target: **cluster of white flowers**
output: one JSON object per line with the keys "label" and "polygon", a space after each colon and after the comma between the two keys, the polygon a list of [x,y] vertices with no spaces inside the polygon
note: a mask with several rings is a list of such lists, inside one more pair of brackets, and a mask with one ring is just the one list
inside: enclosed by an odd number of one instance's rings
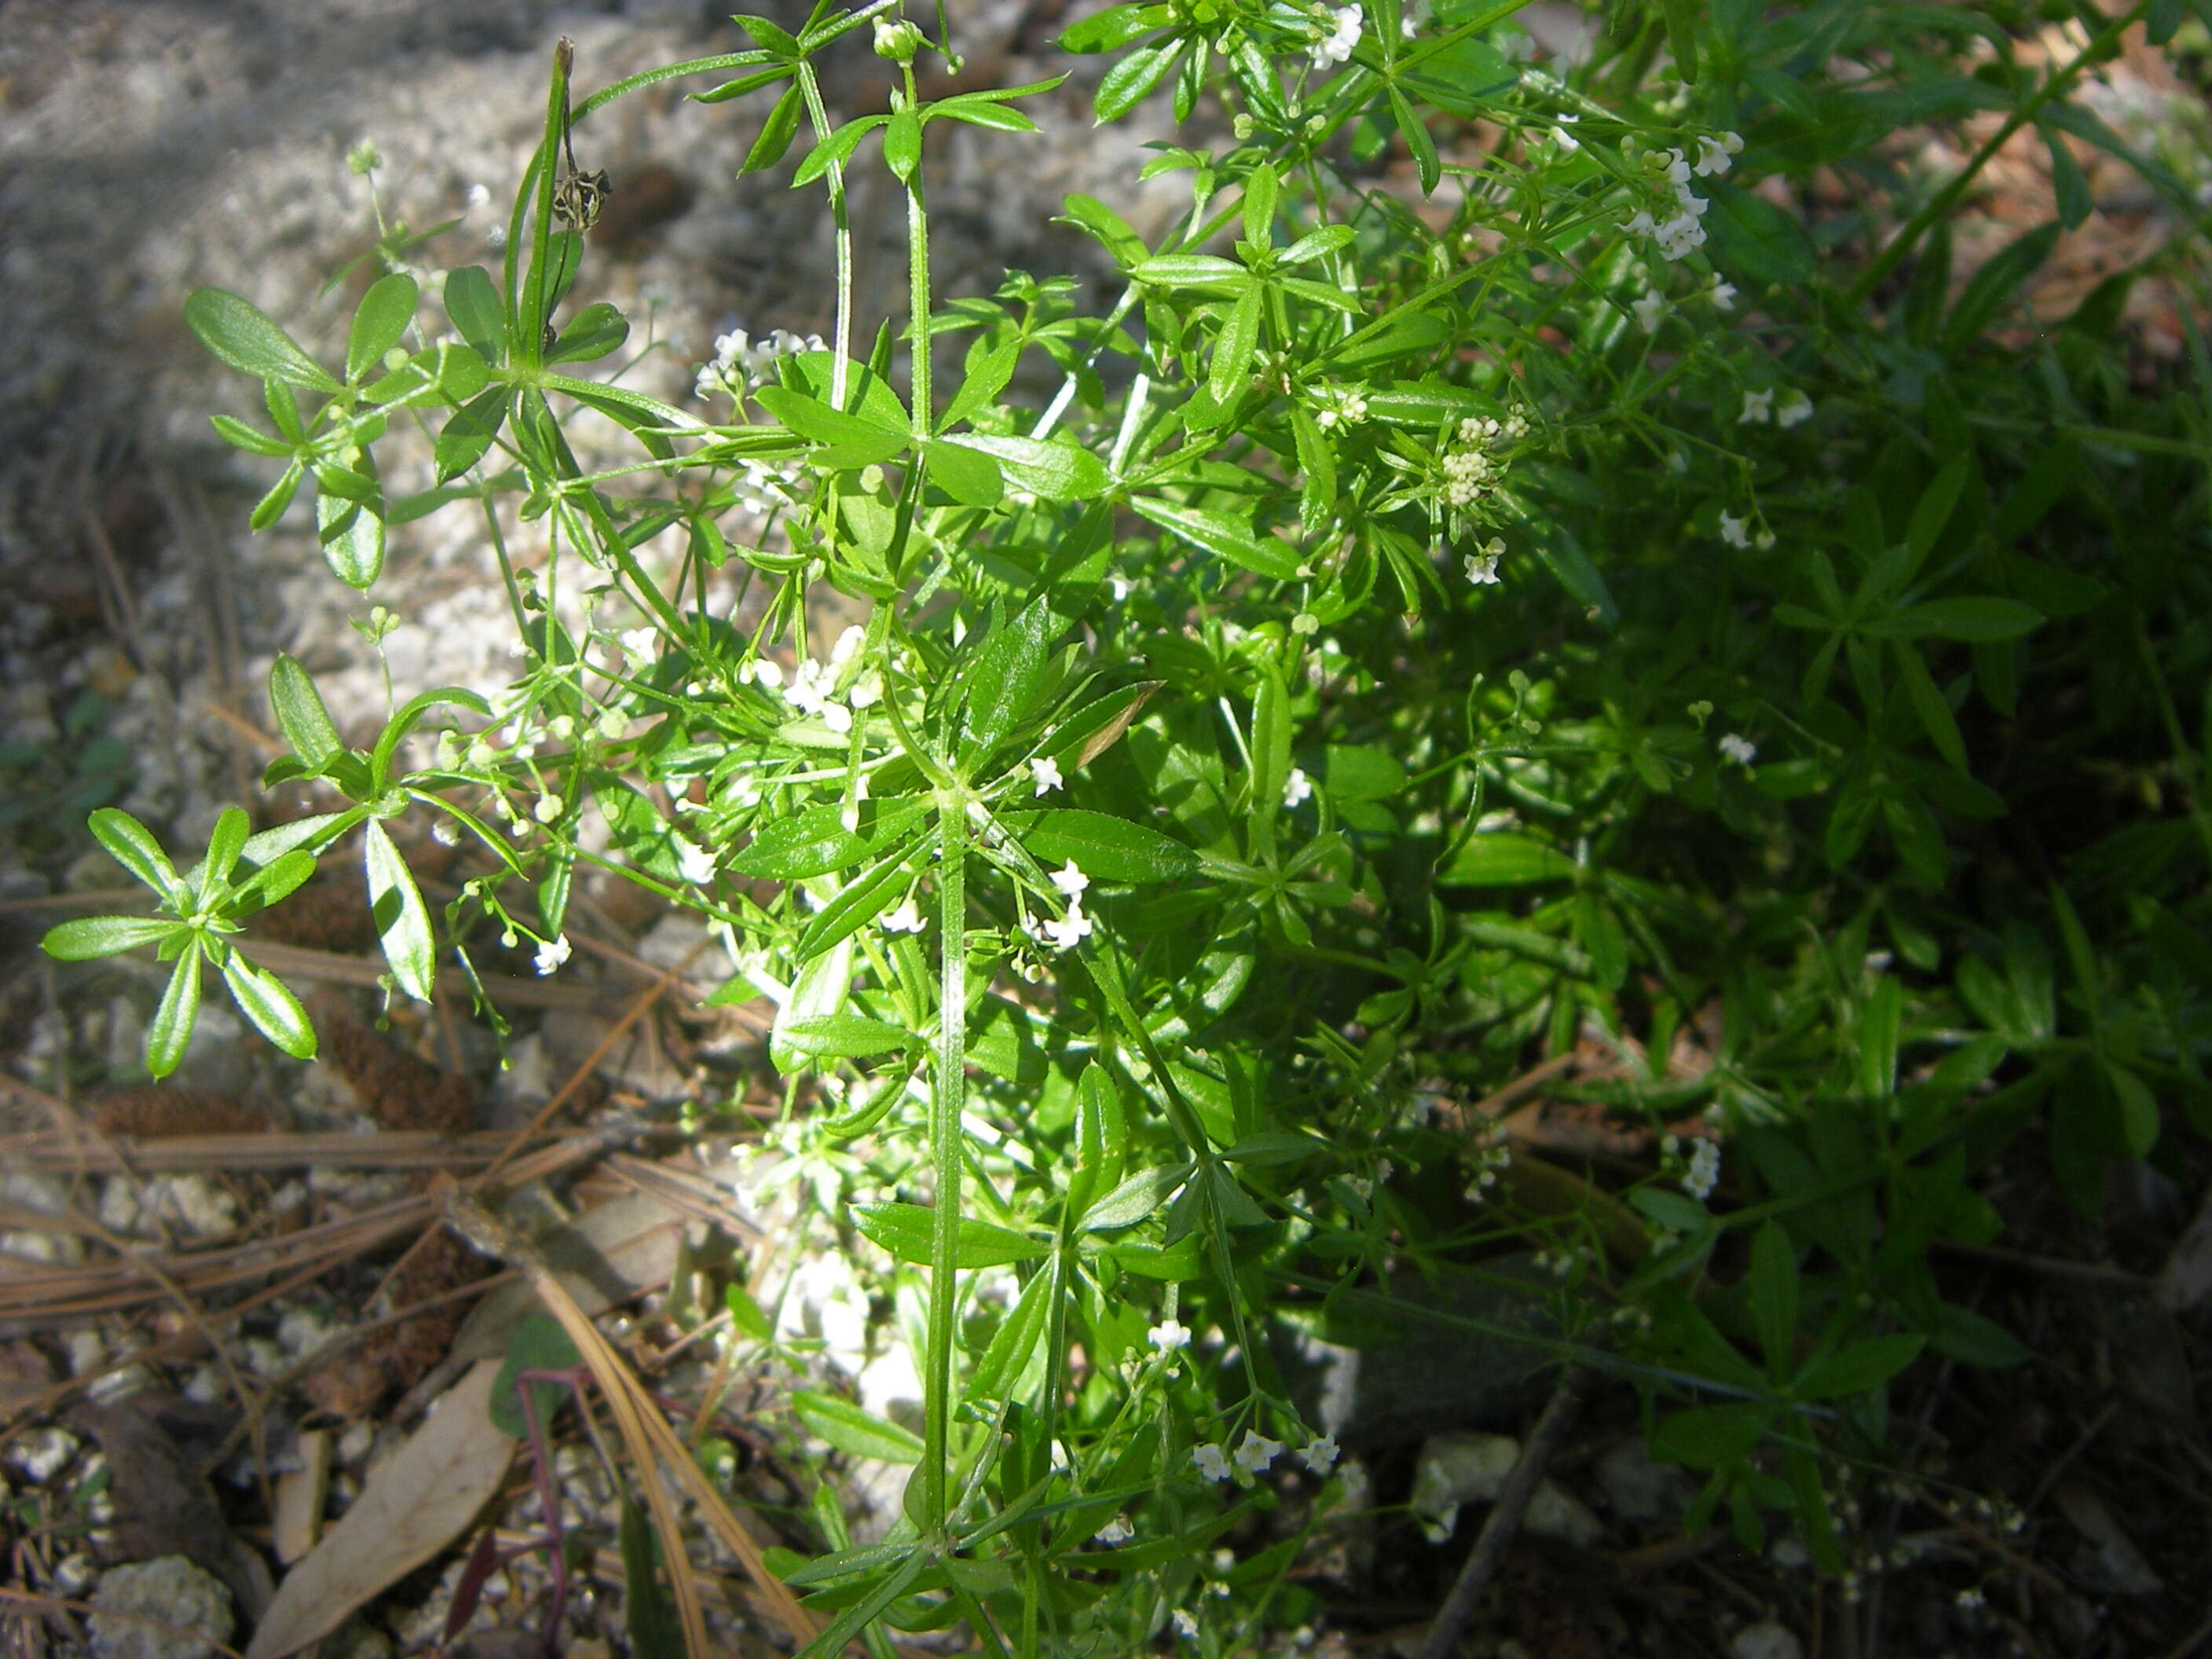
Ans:
{"label": "cluster of white flowers", "polygon": [[1489,450],[1501,441],[1512,442],[1526,435],[1526,419],[1516,413],[1501,421],[1493,417],[1467,417],[1458,423],[1454,447],[1448,448],[1441,459],[1444,503],[1455,514],[1468,510],[1489,492],[1497,469]]}
{"label": "cluster of white flowers", "polygon": [[1771,547],[1776,540],[1772,532],[1762,525],[1755,532],[1750,528],[1751,521],[1724,510],[1719,515],[1719,532],[1722,539],[1729,545],[1741,549],[1758,548],[1762,550]]}
{"label": "cluster of white flowers", "polygon": [[1341,422],[1347,425],[1363,423],[1368,418],[1369,406],[1364,393],[1357,388],[1326,386],[1316,389],[1313,398],[1316,425],[1325,430]]}
{"label": "cluster of white flowers", "polygon": [[781,690],[786,701],[802,714],[817,717],[833,732],[841,734],[851,732],[854,713],[864,711],[881,700],[884,687],[880,676],[872,671],[860,673],[841,692],[838,689],[853,659],[865,642],[865,629],[856,625],[845,629],[837,641],[826,664],[807,659],[800,661],[788,686],[783,685],[781,668],[769,659],[759,659],[751,665],[751,676],[764,688]]}
{"label": "cluster of white flowers", "polygon": [[1783,389],[1778,404],[1776,387],[1747,391],[1738,418],[1741,423],[1764,424],[1771,419],[1775,425],[1787,430],[1810,418],[1815,410],[1810,398],[1801,388]]}
{"label": "cluster of white flowers", "polygon": [[1721,1170],[1722,1154],[1717,1143],[1700,1138],[1691,1150],[1687,1168],[1682,1178],[1681,1185],[1686,1194],[1702,1204],[1717,1187]]}
{"label": "cluster of white flowers", "polygon": [[1050,944],[1056,951],[1066,952],[1093,932],[1093,921],[1083,909],[1081,896],[1090,884],[1089,878],[1071,859],[1061,870],[1051,873],[1052,884],[1068,902],[1063,917],[1030,918],[1026,925],[1032,937]]}
{"label": "cluster of white flowers", "polygon": [[1698,140],[1698,158],[1692,163],[1679,147],[1669,148],[1659,155],[1667,182],[1674,192],[1676,213],[1659,222],[1649,209],[1639,209],[1622,227],[1629,234],[1652,238],[1667,260],[1680,260],[1707,240],[1702,221],[1711,204],[1691,187],[1692,176],[1715,176],[1727,172],[1743,147],[1741,137],[1731,131]]}
{"label": "cluster of white flowers", "polygon": [[746,331],[739,330],[716,337],[714,360],[700,367],[695,378],[695,395],[704,401],[720,393],[740,400],[770,375],[776,359],[805,351],[825,350],[825,343],[817,335],[801,336],[778,327],[754,343]]}
{"label": "cluster of white flowers", "polygon": [[1726,759],[1747,768],[1751,766],[1756,756],[1756,746],[1749,740],[1737,734],[1729,733],[1720,737],[1717,745]]}
{"label": "cluster of white flowers", "polygon": [[1358,4],[1338,7],[1321,19],[1321,26],[1331,31],[1316,40],[1310,53],[1314,67],[1319,70],[1348,61],[1361,39],[1364,24],[1362,10]]}

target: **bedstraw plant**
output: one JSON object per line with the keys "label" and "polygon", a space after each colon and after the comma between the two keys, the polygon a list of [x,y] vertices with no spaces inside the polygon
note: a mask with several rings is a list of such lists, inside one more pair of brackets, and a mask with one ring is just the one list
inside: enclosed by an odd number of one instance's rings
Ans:
{"label": "bedstraw plant", "polygon": [[[234,811],[189,871],[112,808],[93,830],[160,901],[155,915],[66,923],[46,943],[65,959],[153,945],[175,969],[147,1039],[156,1076],[178,1064],[207,966],[278,1048],[313,1051],[300,1004],[235,941],[241,920],[358,846],[396,996],[420,998],[494,936],[560,972],[579,871],[606,872],[708,920],[739,970],[715,1000],[773,1000],[769,1060],[812,1107],[781,1132],[798,1170],[901,1310],[926,1397],[919,1437],[822,1389],[800,1418],[830,1443],[913,1465],[888,1540],[783,1564],[827,1624],[811,1652],[964,1620],[995,1651],[1125,1654],[1159,1639],[1227,1653],[1310,1615],[1290,1569],[1315,1527],[1239,1527],[1304,1482],[1326,1516],[1339,1445],[1277,1370],[1273,1332],[1364,1340],[1432,1313],[1394,1299],[1391,1279],[1533,1248],[1557,1277],[1547,1346],[1641,1389],[1656,1455],[1691,1467],[1748,1544],[1782,1516],[1823,1572],[1850,1565],[1834,1501],[1859,1470],[1893,1464],[1887,1389],[1922,1351],[1990,1365],[2021,1358],[2016,1337],[1942,1296],[1929,1247],[2000,1231],[1973,1177],[2032,1127],[2069,1195],[2094,1208],[2107,1158],[2151,1156],[2176,1114],[2206,1127],[2204,404],[2132,395],[2119,365],[2130,270],[2054,317],[2022,296],[2087,204],[2076,147],[2108,151],[2191,226],[2198,183],[2077,98],[2136,31],[2162,45],[2203,12],[2153,0],[2037,36],[2042,15],[1859,0],[1601,6],[1577,56],[1533,62],[1514,0],[1176,0],[1109,5],[1070,24],[1102,124],[1170,110],[1182,134],[1142,167],[1188,186],[1188,208],[1155,244],[1094,198],[1064,204],[1118,276],[1096,313],[1070,280],[1012,272],[992,295],[938,295],[925,157],[956,126],[1017,161],[1060,80],[922,98],[915,64],[951,46],[882,1],[786,27],[740,15],[750,46],[572,97],[568,44],[554,55],[543,143],[516,191],[502,268],[419,272],[390,247],[331,368],[241,298],[203,289],[185,315],[213,354],[263,384],[267,420],[216,424],[276,472],[255,529],[306,497],[334,575],[374,595],[390,535],[434,510],[480,514],[526,659],[502,695],[434,689],[400,703],[369,750],[348,748],[302,666],[280,657],[270,692],[289,751],[269,781],[315,780],[349,804],[258,835]],[[823,193],[839,260],[831,338],[727,337],[681,407],[594,374],[629,325],[588,294],[599,111],[676,77],[757,113],[747,167]],[[1610,1073],[1556,1088],[1668,1137],[1633,1181],[1511,1152],[1472,1103],[1578,1043]],[[2122,765],[2160,769],[2176,810],[2053,831],[2064,767],[2015,758],[2055,687]],[[2002,137],[2032,127],[2048,142],[2058,214],[1955,282],[1949,222]],[[854,314],[845,181],[882,167],[903,200],[909,282],[902,319]],[[478,852],[461,897],[434,918],[386,826],[426,813]],[[889,112],[833,121],[815,64],[857,30],[884,60]],[[1948,178],[1919,176],[1890,134],[1998,113],[2005,130]],[[379,447],[404,425],[435,455],[425,489],[387,495]],[[2148,273],[2189,280],[2185,240]]]}

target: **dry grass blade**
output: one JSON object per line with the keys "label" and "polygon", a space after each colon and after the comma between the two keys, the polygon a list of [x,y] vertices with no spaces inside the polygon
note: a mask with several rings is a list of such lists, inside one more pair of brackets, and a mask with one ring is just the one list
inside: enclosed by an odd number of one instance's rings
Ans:
{"label": "dry grass blade", "polygon": [[[537,1251],[448,1180],[441,1182],[447,1222],[478,1249],[516,1268],[532,1286],[574,1342],[598,1381],[633,1455],[646,1472],[659,1467],[672,1475],[698,1505],[714,1534],[738,1557],[794,1644],[803,1648],[819,1632],[816,1620],[768,1569],[763,1553],[629,1370]],[[647,1478],[647,1486],[690,1643],[698,1612],[696,1585],[690,1581],[683,1541],[661,1480]],[[690,1652],[705,1655],[703,1623]]]}
{"label": "dry grass blade", "polygon": [[511,1131],[495,1130],[450,1138],[428,1132],[401,1132],[304,1133],[280,1132],[169,1136],[150,1140],[120,1134],[100,1141],[65,1133],[39,1133],[0,1136],[0,1167],[14,1171],[58,1173],[167,1173],[301,1168],[334,1169],[471,1170],[488,1166],[515,1140]]}

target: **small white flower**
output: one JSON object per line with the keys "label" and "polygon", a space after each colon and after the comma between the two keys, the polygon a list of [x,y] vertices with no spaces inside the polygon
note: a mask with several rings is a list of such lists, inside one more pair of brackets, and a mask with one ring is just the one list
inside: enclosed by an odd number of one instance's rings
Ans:
{"label": "small white flower", "polygon": [[1623,233],[1632,237],[1650,237],[1656,234],[1656,224],[1649,210],[1640,210],[1622,224]]}
{"label": "small white flower", "polygon": [[1712,285],[1707,289],[1705,296],[1717,311],[1729,312],[1733,310],[1737,295],[1737,290],[1735,285],[1723,280],[1716,274]]}
{"label": "small white flower", "polygon": [[702,887],[713,880],[717,868],[717,861],[712,852],[695,845],[684,836],[672,837],[672,844],[676,854],[679,877],[687,884]]}
{"label": "small white flower", "polygon": [[1630,305],[1639,325],[1646,334],[1655,333],[1669,310],[1669,304],[1666,298],[1656,289],[1647,291]]}
{"label": "small white flower", "polygon": [[1340,1454],[1340,1449],[1334,1434],[1330,1433],[1314,1439],[1298,1453],[1298,1456],[1310,1472],[1317,1475],[1326,1475],[1332,1470]]}
{"label": "small white flower", "polygon": [[1333,13],[1334,28],[1332,33],[1315,44],[1310,52],[1314,68],[1325,70],[1333,64],[1349,61],[1360,40],[1364,21],[1362,11],[1357,4],[1336,8]]}
{"label": "small white flower", "polygon": [[[1747,768],[1752,765],[1756,754],[1756,745],[1739,734],[1730,733],[1719,738],[1717,746],[1727,759]],[[1701,1142],[1700,1146],[1709,1144]]]}
{"label": "small white flower", "polygon": [[1738,419],[1741,423],[1765,423],[1772,418],[1775,392],[1772,388],[1746,392]]}
{"label": "small white flower", "polygon": [[1149,1329],[1147,1334],[1150,1344],[1164,1353],[1171,1353],[1187,1346],[1193,1340],[1194,1332],[1172,1317]]}
{"label": "small white flower", "polygon": [[841,735],[849,732],[853,725],[854,716],[851,709],[842,703],[825,701],[819,710],[820,717],[826,726],[832,732]]}
{"label": "small white flower", "polygon": [[1220,1444],[1209,1443],[1194,1447],[1192,1453],[1192,1460],[1199,1473],[1207,1480],[1224,1482],[1231,1478],[1231,1471],[1228,1460]]}
{"label": "small white flower", "polygon": [[1666,158],[1665,174],[1669,183],[1679,190],[1686,185],[1692,175],[1692,168],[1680,147],[1670,147],[1662,153]]}
{"label": "small white flower", "polygon": [[1719,532],[1722,539],[1729,544],[1739,548],[1747,548],[1752,544],[1748,531],[1748,521],[1723,510],[1719,518]]}
{"label": "small white flower", "polygon": [[1056,760],[1048,756],[1031,758],[1028,764],[1034,787],[1034,796],[1039,798],[1064,786],[1064,778]]}
{"label": "small white flower", "polygon": [[1721,1152],[1717,1143],[1701,1139],[1692,1151],[1688,1169],[1681,1182],[1683,1191],[1694,1200],[1703,1203],[1717,1188],[1721,1169]]}
{"label": "small white flower", "polygon": [[629,715],[619,708],[610,707],[604,711],[597,723],[597,728],[602,738],[617,740],[626,734],[629,722]]}
{"label": "small white flower", "polygon": [[572,947],[563,934],[550,942],[541,944],[536,952],[534,959],[536,970],[540,976],[550,976],[572,956]]}
{"label": "small white flower", "polygon": [[532,815],[539,823],[550,825],[560,818],[563,811],[563,804],[559,796],[550,793],[541,793],[533,805]]}
{"label": "small white flower", "polygon": [[1134,1528],[1125,1516],[1117,1515],[1093,1534],[1095,1540],[1111,1547],[1126,1541],[1134,1535]]}
{"label": "small white flower", "polygon": [[1091,884],[1090,879],[1071,858],[1062,869],[1051,874],[1050,878],[1055,889],[1071,901],[1079,900]]}
{"label": "small white flower", "polygon": [[879,917],[879,924],[886,933],[921,933],[926,925],[915,896],[910,894],[898,905]]}
{"label": "small white flower", "polygon": [[491,199],[491,193],[488,185],[479,182],[470,185],[466,192],[465,199],[468,209],[472,211],[479,210],[488,205]]}
{"label": "small white flower", "polygon": [[1784,429],[1791,428],[1813,416],[1814,410],[1811,398],[1802,390],[1792,388],[1783,398],[1774,411],[1775,424]]}
{"label": "small white flower", "polygon": [[656,629],[647,626],[621,631],[617,637],[619,646],[625,657],[635,663],[649,663],[657,654],[659,635]]}
{"label": "small white flower", "polygon": [[1285,783],[1282,796],[1282,803],[1285,807],[1293,809],[1300,805],[1311,796],[1313,790],[1311,781],[1301,769],[1292,768]]}
{"label": "small white flower", "polygon": [[1563,153],[1571,155],[1580,150],[1582,145],[1566,130],[1568,126],[1578,122],[1580,116],[1570,113],[1562,113],[1558,118],[1559,124],[1553,128],[1550,135],[1553,144]]}
{"label": "small white flower", "polygon": [[767,690],[779,690],[782,687],[784,676],[781,665],[769,658],[757,658],[746,670],[756,684]]}
{"label": "small white flower", "polygon": [[1494,541],[1482,551],[1467,555],[1463,562],[1465,573],[1470,583],[1476,586],[1499,584],[1502,580],[1498,574],[1498,566],[1503,550],[1501,544]]}
{"label": "small white flower", "polygon": [[1249,1429],[1233,1456],[1238,1467],[1255,1475],[1263,1472],[1285,1449],[1283,1443],[1267,1438]]}
{"label": "small white flower", "polygon": [[1363,1203],[1370,1201],[1374,1183],[1370,1177],[1360,1176],[1346,1177],[1347,1185]]}
{"label": "small white flower", "polygon": [[1093,924],[1078,902],[1071,903],[1065,917],[1058,920],[1047,919],[1042,925],[1042,933],[1056,951],[1066,952],[1093,932]]}
{"label": "small white flower", "polygon": [[1171,1620],[1179,1636],[1184,1639],[1195,1639],[1199,1632],[1198,1621],[1188,1611],[1179,1608],[1171,1613]]}
{"label": "small white flower", "polygon": [[1728,133],[1718,138],[1708,137],[1698,139],[1699,155],[1692,170],[1699,176],[1715,176],[1726,173],[1732,166],[1732,155],[1741,151],[1742,141],[1736,134]]}

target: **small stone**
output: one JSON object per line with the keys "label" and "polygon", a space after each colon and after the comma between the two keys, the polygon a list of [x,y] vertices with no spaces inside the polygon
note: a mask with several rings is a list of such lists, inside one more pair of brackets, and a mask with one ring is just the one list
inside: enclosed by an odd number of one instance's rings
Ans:
{"label": "small stone", "polygon": [[28,1429],[17,1437],[7,1452],[7,1463],[33,1484],[43,1485],[64,1469],[76,1455],[80,1445],[75,1436],[62,1429],[48,1425]]}
{"label": "small stone", "polygon": [[1598,1459],[1594,1471],[1606,1504],[1621,1519],[1638,1523],[1658,1522],[1678,1517],[1687,1503],[1680,1472],[1652,1463],[1642,1436],[1631,1434],[1614,1443]]}
{"label": "small stone", "polygon": [[117,1566],[103,1575],[92,1599],[95,1611],[89,1620],[92,1650],[96,1659],[204,1659],[231,1635],[234,1622],[231,1593],[222,1583],[182,1555]]}
{"label": "small stone", "polygon": [[1762,1621],[1741,1628],[1730,1641],[1731,1659],[1802,1659],[1802,1647],[1797,1637],[1785,1626],[1772,1621]]}

